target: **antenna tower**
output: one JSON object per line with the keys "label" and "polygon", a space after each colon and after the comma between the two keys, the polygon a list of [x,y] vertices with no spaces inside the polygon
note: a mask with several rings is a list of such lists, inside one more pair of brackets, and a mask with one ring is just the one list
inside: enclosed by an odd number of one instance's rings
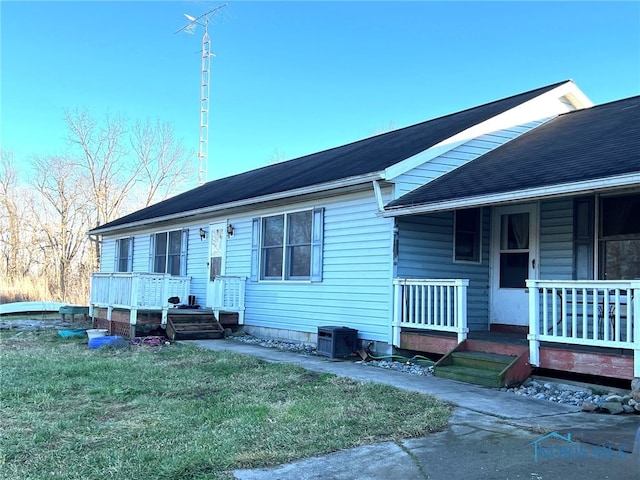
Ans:
{"label": "antenna tower", "polygon": [[198,174],[198,185],[202,185],[208,181],[208,143],[209,121],[209,101],[210,79],[210,58],[216,55],[211,52],[210,45],[210,39],[208,33],[208,27],[212,17],[221,9],[228,5],[223,4],[206,12],[198,17],[194,17],[185,13],[184,15],[190,22],[175,32],[176,33],[183,31],[190,34],[194,34],[198,24],[204,28],[204,33],[202,38],[201,61],[200,113],[199,146],[199,150],[197,156],[199,161]]}

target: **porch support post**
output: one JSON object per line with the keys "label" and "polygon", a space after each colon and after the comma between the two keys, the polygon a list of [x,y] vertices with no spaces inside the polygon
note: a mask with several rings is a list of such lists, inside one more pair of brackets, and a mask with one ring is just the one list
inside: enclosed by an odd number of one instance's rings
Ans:
{"label": "porch support post", "polygon": [[539,336],[539,291],[535,280],[531,280],[527,279],[526,284],[529,294],[529,332],[528,336],[530,353],[529,360],[530,365],[535,366],[539,366],[540,362],[539,345],[540,347]]}
{"label": "porch support post", "polygon": [[245,297],[246,281],[246,277],[239,277],[239,303],[238,307],[239,311],[238,314],[238,321],[239,325],[244,325],[245,307]]}
{"label": "porch support post", "polygon": [[161,292],[161,299],[160,299],[162,307],[161,328],[166,328],[168,310],[169,288],[170,274],[165,274],[162,283]]}
{"label": "porch support post", "polygon": [[456,320],[457,330],[457,340],[459,344],[466,340],[468,331],[467,316],[467,291],[469,283],[469,279],[463,279],[455,281],[457,291],[456,300],[457,304],[456,306],[457,316]]}
{"label": "porch support post", "polygon": [[94,302],[95,297],[96,279],[95,275],[91,272],[90,281],[90,288],[89,307],[89,311],[88,311],[91,321],[92,328],[95,328]]}
{"label": "porch support post", "polygon": [[112,331],[112,326],[111,322],[112,320],[112,315],[115,291],[114,283],[115,279],[113,275],[109,275],[108,288],[107,299],[108,297],[107,310],[108,331],[110,335]]}
{"label": "porch support post", "polygon": [[631,318],[633,331],[634,355],[634,377],[640,378],[640,321],[639,323],[640,315],[640,281],[631,281],[632,303],[631,309],[633,313]]}
{"label": "porch support post", "polygon": [[395,279],[393,282],[393,302],[392,325],[392,342],[393,346],[398,347],[400,346],[400,325],[402,313],[403,280],[399,279]]}
{"label": "porch support post", "polygon": [[161,324],[161,328],[166,328],[168,311],[168,305],[164,304],[162,308]]}
{"label": "porch support post", "polygon": [[137,275],[133,275],[131,279],[130,306],[130,331],[129,335],[130,339],[135,338],[136,332],[137,317],[138,303],[140,283],[139,281],[140,277]]}

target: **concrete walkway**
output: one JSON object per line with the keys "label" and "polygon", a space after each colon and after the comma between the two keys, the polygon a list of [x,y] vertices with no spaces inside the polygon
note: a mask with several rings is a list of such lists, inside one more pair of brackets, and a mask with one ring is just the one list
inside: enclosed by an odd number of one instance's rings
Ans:
{"label": "concrete walkway", "polygon": [[396,442],[387,442],[346,450],[270,468],[234,471],[235,477],[242,480],[313,480],[318,479],[349,480],[428,479],[432,480],[519,479],[539,480],[568,479],[590,480],[595,479],[640,480],[640,415],[609,415],[580,412],[578,408],[520,396],[510,393],[436,377],[423,377],[359,364],[349,361],[288,352],[226,340],[185,341],[212,350],[228,350],[256,357],[269,362],[292,363],[312,371],[335,374],[361,381],[382,383],[403,389],[433,395],[456,406],[447,430],[423,437]]}

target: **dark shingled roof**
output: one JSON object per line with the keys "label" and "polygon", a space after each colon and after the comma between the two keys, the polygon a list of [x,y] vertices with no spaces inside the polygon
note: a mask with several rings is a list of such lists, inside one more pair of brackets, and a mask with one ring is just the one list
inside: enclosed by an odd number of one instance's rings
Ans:
{"label": "dark shingled roof", "polygon": [[387,209],[422,205],[474,197],[603,178],[619,175],[637,173],[640,183],[640,95],[602,105],[563,114],[478,158],[389,203]]}
{"label": "dark shingled roof", "polygon": [[110,222],[95,229],[100,230],[182,213],[306,187],[358,176],[379,172],[437,144],[445,139],[513,108],[567,82],[563,81],[459,112],[327,150],[210,182],[181,194]]}

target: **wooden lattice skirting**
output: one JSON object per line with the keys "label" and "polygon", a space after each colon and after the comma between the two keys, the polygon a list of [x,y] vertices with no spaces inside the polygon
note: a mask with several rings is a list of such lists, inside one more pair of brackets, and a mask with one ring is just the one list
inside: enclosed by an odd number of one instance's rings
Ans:
{"label": "wooden lattice skirting", "polygon": [[96,318],[95,323],[96,323],[95,328],[103,329],[107,329],[108,335],[117,335],[126,338],[130,337],[130,322],[123,322],[114,320],[110,321],[102,318]]}

